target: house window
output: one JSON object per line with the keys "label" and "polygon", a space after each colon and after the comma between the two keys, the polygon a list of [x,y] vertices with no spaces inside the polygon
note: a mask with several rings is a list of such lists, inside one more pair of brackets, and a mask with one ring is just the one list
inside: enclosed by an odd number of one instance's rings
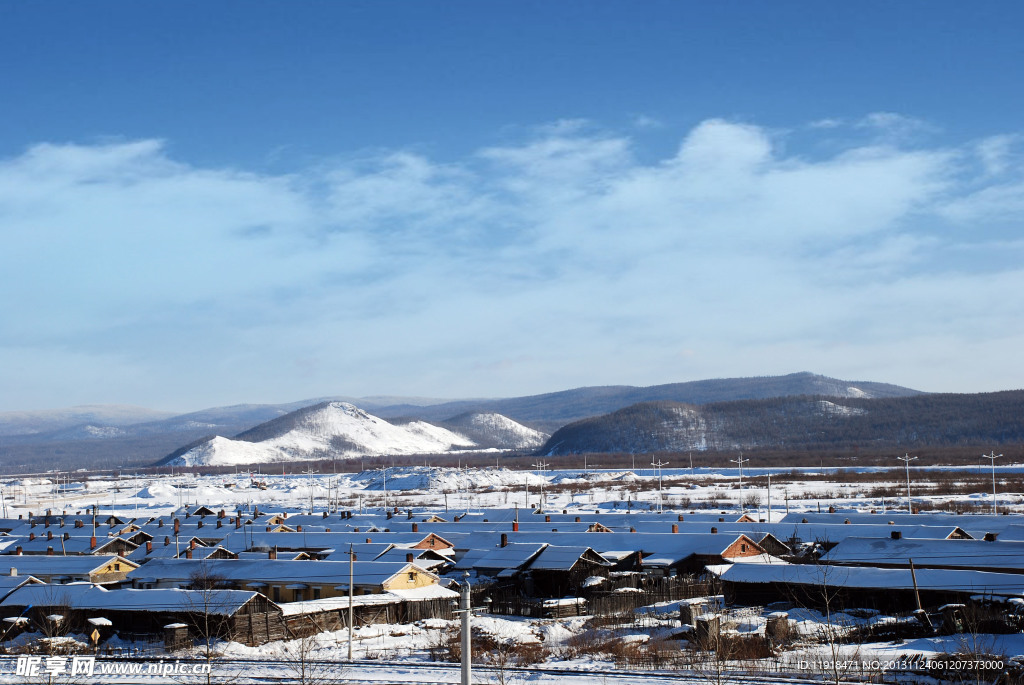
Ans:
{"label": "house window", "polygon": [[294,601],[300,602],[299,601],[304,601],[304,594],[303,590],[295,590],[294,593]]}
{"label": "house window", "polygon": [[116,571],[120,571],[120,564],[118,563],[114,563],[113,566],[113,570]]}
{"label": "house window", "polygon": [[408,582],[412,583],[416,581],[416,576],[415,572],[408,572]]}
{"label": "house window", "polygon": [[435,545],[435,539],[430,537],[429,544],[430,547],[434,547]]}
{"label": "house window", "polygon": [[280,590],[280,586],[272,586],[272,600],[275,602],[280,602],[281,593]]}
{"label": "house window", "polygon": [[747,546],[745,543],[741,543],[741,552],[746,552],[747,550]]}
{"label": "house window", "polygon": [[313,600],[317,600],[321,599],[321,588],[319,587],[314,587],[312,593],[313,591]]}

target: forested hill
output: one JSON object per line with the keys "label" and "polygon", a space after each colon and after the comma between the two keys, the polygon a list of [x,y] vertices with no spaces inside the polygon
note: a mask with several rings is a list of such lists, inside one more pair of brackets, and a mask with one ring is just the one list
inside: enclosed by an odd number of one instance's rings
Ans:
{"label": "forested hill", "polygon": [[400,406],[375,408],[375,414],[383,417],[412,416],[431,421],[444,420],[463,412],[496,412],[540,429],[551,432],[573,421],[604,414],[641,402],[669,401],[702,405],[706,403],[800,395],[870,398],[919,395],[920,391],[885,383],[841,380],[807,372],[800,372],[781,376],[771,376],[702,380],[642,387],[628,386],[599,386],[579,388],[540,395],[490,400],[463,400],[420,407]]}
{"label": "forested hill", "polygon": [[608,414],[574,422],[556,431],[540,451],[552,455],[609,452],[639,453],[661,451],[716,450],[778,448],[802,450],[852,448],[975,445],[981,446],[1024,443],[1024,390],[979,394],[934,394],[876,399],[805,396],[723,402],[698,405],[669,402],[647,402],[633,405]]}

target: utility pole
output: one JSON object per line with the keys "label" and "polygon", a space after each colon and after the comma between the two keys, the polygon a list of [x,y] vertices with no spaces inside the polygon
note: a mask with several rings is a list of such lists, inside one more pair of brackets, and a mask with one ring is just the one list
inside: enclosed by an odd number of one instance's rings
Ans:
{"label": "utility pole", "polygon": [[767,479],[768,477],[767,486],[767,522],[771,524],[771,474],[770,469],[767,472]]}
{"label": "utility pole", "polygon": [[745,511],[745,505],[743,501],[743,464],[750,461],[748,459],[744,459],[741,451],[738,458],[730,461],[737,464],[739,469],[740,504],[741,511]]}
{"label": "utility pole", "polygon": [[472,659],[471,646],[471,589],[469,581],[469,572],[464,572],[465,579],[460,589],[461,634],[461,685],[471,685],[471,663]]}
{"label": "utility pole", "polygon": [[904,461],[906,470],[907,494],[908,512],[913,514],[911,495],[909,472],[909,463],[917,459],[917,457],[909,457],[909,453],[905,453],[905,457],[897,457],[899,460]]}
{"label": "utility pole", "polygon": [[996,484],[994,467],[995,459],[1001,458],[1004,455],[994,455],[994,449],[990,455],[982,455],[983,458],[991,459],[993,495],[992,496],[992,513],[997,515],[996,490]]}

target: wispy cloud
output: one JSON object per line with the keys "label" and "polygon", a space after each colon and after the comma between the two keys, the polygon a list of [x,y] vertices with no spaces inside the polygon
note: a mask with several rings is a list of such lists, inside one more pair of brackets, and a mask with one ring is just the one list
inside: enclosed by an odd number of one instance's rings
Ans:
{"label": "wispy cloud", "polygon": [[[928,144],[938,129],[898,114],[874,114],[853,125],[882,135],[815,157],[784,153],[779,134],[750,123],[711,119],[680,135],[679,146],[654,163],[639,163],[630,136],[578,119],[537,128],[519,142],[485,146],[463,159],[442,163],[408,150],[382,151],[271,176],[233,168],[205,168],[174,158],[160,140],[38,145],[0,162],[0,282],[8,296],[0,306],[0,351],[5,373],[1,403],[8,408],[88,401],[130,401],[189,407],[226,401],[291,399],[330,392],[492,396],[606,382],[652,383],[708,376],[810,370],[942,389],[946,382],[933,375],[937,361],[963,369],[950,388],[969,390],[1023,384],[1024,379],[991,373],[991,356],[1022,348],[1021,307],[1005,300],[1006,288],[1024,289],[1022,268],[1004,260],[995,274],[970,268],[1006,251],[1007,234],[1024,219],[1024,176],[1014,132],[958,147]],[[963,225],[996,217],[1002,231],[963,230]],[[832,138],[842,125],[819,124],[810,128]]]}

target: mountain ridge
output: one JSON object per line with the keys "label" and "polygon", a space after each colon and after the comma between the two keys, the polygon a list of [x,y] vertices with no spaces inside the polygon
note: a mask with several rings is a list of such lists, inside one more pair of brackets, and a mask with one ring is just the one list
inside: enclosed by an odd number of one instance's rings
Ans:
{"label": "mountain ridge", "polygon": [[556,430],[539,452],[548,456],[609,452],[640,453],[668,451],[743,450],[784,447],[793,450],[836,449],[854,446],[875,448],[929,446],[1013,444],[1024,442],[1024,390],[974,394],[932,394],[915,396],[871,398],[841,398],[819,395],[797,396],[693,405],[660,401],[634,404],[602,416],[585,418]]}

